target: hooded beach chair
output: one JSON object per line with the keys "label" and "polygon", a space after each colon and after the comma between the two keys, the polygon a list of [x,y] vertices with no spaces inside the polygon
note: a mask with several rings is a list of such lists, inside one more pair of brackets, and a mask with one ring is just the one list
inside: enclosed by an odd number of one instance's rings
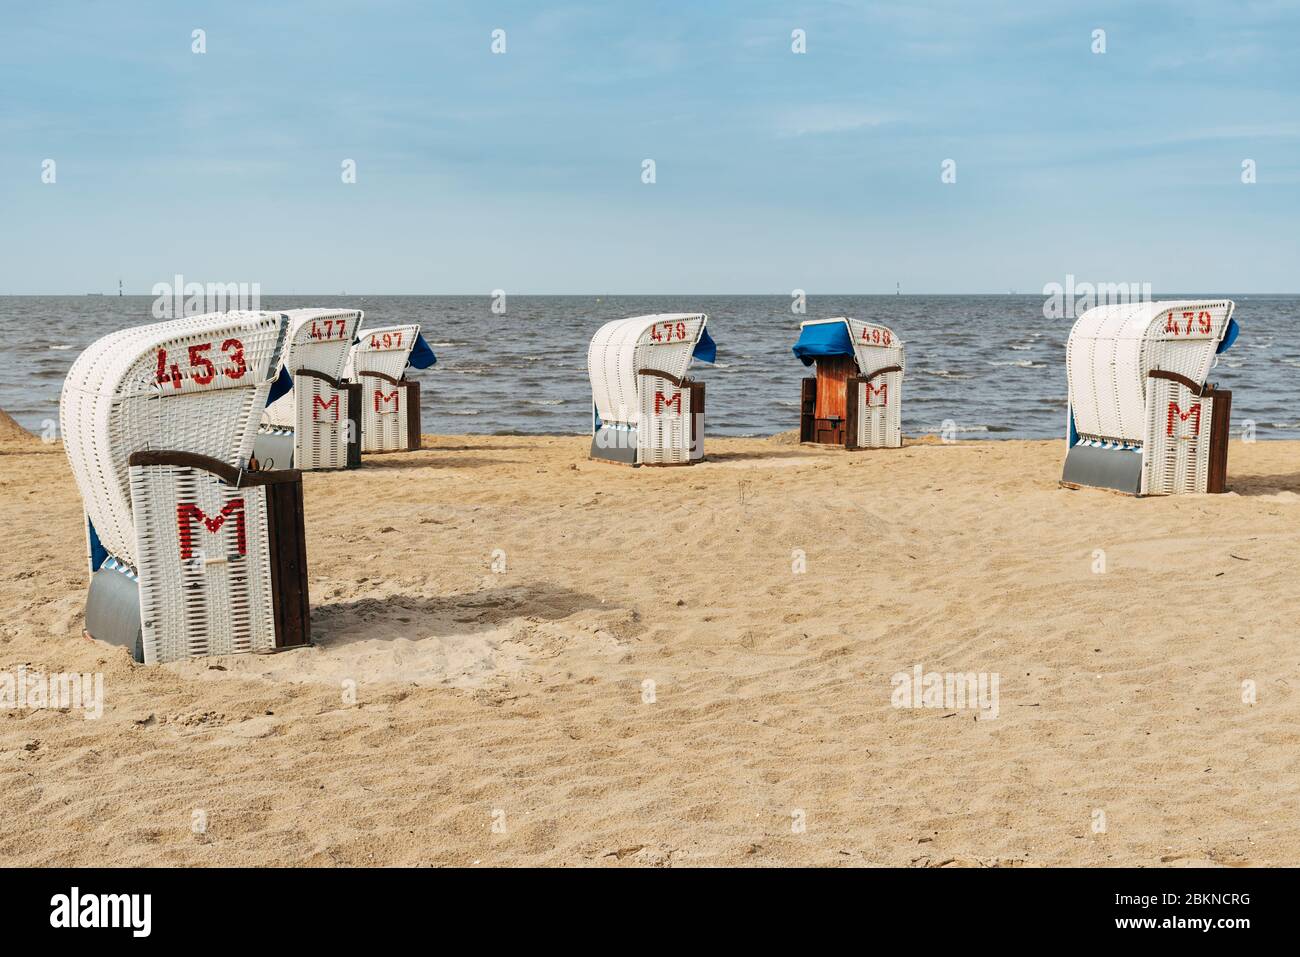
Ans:
{"label": "hooded beach chair", "polygon": [[360,465],[361,385],[342,378],[349,353],[364,315],[360,310],[314,309],[286,310],[289,323],[276,388],[289,390],[271,401],[263,412],[253,454],[261,469],[295,468],[301,471],[350,468]]}
{"label": "hooded beach chair", "polygon": [[418,381],[405,379],[407,365],[421,370],[436,364],[436,357],[420,332],[420,324],[407,324],[366,330],[352,347],[348,360],[347,379],[361,383],[361,451],[365,453],[417,450],[421,446],[420,387]]}
{"label": "hooded beach chair", "polygon": [[1137,495],[1225,491],[1231,393],[1205,383],[1219,353],[1227,350],[1239,334],[1232,300],[1186,300],[1098,306],[1085,312],[1074,324],[1067,346],[1068,411],[1067,452],[1061,482],[1068,487],[1100,487]]}
{"label": "hooded beach chair", "polygon": [[85,619],[89,636],[130,648],[135,659],[149,663],[236,652],[262,652],[308,644],[310,639],[300,471],[247,471],[256,430],[280,361],[288,320],[279,313],[231,312],[178,319],[119,331],[94,342],[73,364],[61,392],[60,417],[66,452],[84,503],[91,579]]}
{"label": "hooded beach chair", "polygon": [[597,331],[589,346],[588,365],[593,394],[593,436],[590,457],[630,465],[688,465],[703,459],[705,385],[685,378],[693,359],[714,363],[717,349],[706,329],[706,314],[662,314],[609,321]]}
{"label": "hooded beach chair", "polygon": [[802,379],[800,442],[833,445],[851,450],[901,447],[901,394],[905,363],[904,343],[887,327],[850,318],[803,321],[793,352],[807,366],[816,364],[815,376]]}

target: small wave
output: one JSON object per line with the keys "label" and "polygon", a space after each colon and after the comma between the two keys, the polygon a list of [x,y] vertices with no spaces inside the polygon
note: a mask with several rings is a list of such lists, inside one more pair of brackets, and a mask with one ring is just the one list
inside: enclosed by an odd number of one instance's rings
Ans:
{"label": "small wave", "polygon": [[1013,344],[1008,348],[1018,351],[1027,351],[1033,348],[1033,343],[1029,344]]}
{"label": "small wave", "polygon": [[481,414],[480,410],[461,409],[456,410],[448,410],[442,413],[443,414],[453,416],[475,416]]}
{"label": "small wave", "polygon": [[554,399],[550,400],[538,399],[523,399],[524,403],[529,405],[544,406],[556,406],[565,404],[566,399]]}
{"label": "small wave", "polygon": [[[955,431],[958,433],[984,433],[998,431],[1010,431],[1010,429],[1003,427],[997,427],[985,425],[972,425],[970,426],[956,426]],[[938,427],[922,427],[917,430],[927,434],[938,434],[947,431],[953,431],[940,426]]]}
{"label": "small wave", "polygon": [[1036,363],[1031,360],[1023,360],[995,361],[989,360],[988,364],[992,366],[1003,367],[1034,368],[1041,368],[1045,367],[1045,363]]}
{"label": "small wave", "polygon": [[923,374],[938,377],[954,379],[970,379],[973,375],[966,373],[958,373],[943,369],[938,370],[921,370]]}
{"label": "small wave", "polygon": [[59,345],[51,345],[47,348],[51,351],[64,351],[73,349],[75,347],[70,344],[63,344]]}

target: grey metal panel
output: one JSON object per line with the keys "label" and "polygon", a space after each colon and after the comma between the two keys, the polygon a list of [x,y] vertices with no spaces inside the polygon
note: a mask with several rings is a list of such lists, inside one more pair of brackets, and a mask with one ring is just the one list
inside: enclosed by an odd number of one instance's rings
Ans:
{"label": "grey metal panel", "polygon": [[290,432],[258,432],[255,438],[253,454],[262,470],[285,470],[293,467],[293,454],[294,434]]}
{"label": "grey metal panel", "polygon": [[1086,445],[1076,445],[1068,451],[1061,481],[1068,484],[1111,489],[1134,495],[1139,494],[1141,487],[1142,453],[1130,450],[1108,449]]}
{"label": "grey metal panel", "polygon": [[136,662],[143,662],[143,647],[137,582],[133,578],[113,568],[101,568],[92,575],[85,615],[85,630],[94,639],[129,648]]}
{"label": "grey metal panel", "polygon": [[636,464],[638,440],[637,428],[621,428],[617,429],[601,426],[594,435],[591,446],[590,457],[632,465]]}

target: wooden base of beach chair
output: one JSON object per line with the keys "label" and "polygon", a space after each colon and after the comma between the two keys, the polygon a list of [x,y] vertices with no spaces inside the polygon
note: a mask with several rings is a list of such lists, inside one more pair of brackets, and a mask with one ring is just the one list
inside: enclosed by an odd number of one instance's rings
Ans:
{"label": "wooden base of beach chair", "polygon": [[[311,644],[301,471],[241,471],[220,460],[183,451],[136,452],[128,458],[140,551],[139,565],[128,578],[138,597],[135,608],[143,643],[143,660],[152,663],[221,654],[277,651]],[[97,623],[107,619],[108,608],[98,596],[106,569],[100,569],[92,583],[92,606],[87,613],[87,629],[93,636],[121,643]],[[131,622],[118,622],[111,631],[120,636],[131,630]],[[116,581],[114,591],[123,593],[127,587]],[[120,607],[127,606],[125,596],[116,594]]]}
{"label": "wooden base of beach chair", "polygon": [[1068,450],[1059,485],[1069,488],[1098,488],[1134,496],[1197,493],[1219,494],[1225,492],[1232,392],[1207,386],[1202,389],[1177,373],[1155,370],[1150,373],[1151,411],[1144,445],[1094,441],[1078,442]]}
{"label": "wooden base of beach chair", "polygon": [[405,380],[404,385],[406,389],[408,421],[407,429],[408,435],[407,451],[419,450],[422,446],[421,423],[421,393],[420,384],[413,380]]}
{"label": "wooden base of beach chair", "polygon": [[901,386],[901,366],[888,366],[865,376],[846,374],[847,364],[853,361],[847,357],[818,360],[818,376],[804,378],[801,383],[800,424],[800,443],[805,444],[840,448],[850,451],[902,447],[902,435],[898,425],[897,391]]}
{"label": "wooden base of beach chair", "polygon": [[[260,476],[273,475],[284,479],[266,485],[266,505],[271,581],[270,598],[274,611],[274,641],[265,652],[289,650],[311,644],[301,475],[295,472],[284,471],[276,473],[254,473]],[[127,648],[136,662],[145,661],[138,579],[133,570],[111,559],[92,574],[85,614],[85,637]]]}
{"label": "wooden base of beach chair", "polygon": [[1205,392],[1214,398],[1212,413],[1207,492],[1213,494],[1220,494],[1227,491],[1227,459],[1230,434],[1230,419],[1232,395],[1231,390],[1220,390],[1210,387]]}
{"label": "wooden base of beach chair", "polygon": [[367,454],[414,451],[422,448],[421,425],[421,394],[419,381],[394,378],[378,372],[363,371],[359,374],[362,380],[361,452]]}
{"label": "wooden base of beach chair", "polygon": [[347,383],[349,435],[346,454],[347,468],[351,469],[360,467],[361,461],[362,397],[362,385],[358,382]]}
{"label": "wooden base of beach chair", "polygon": [[[305,468],[305,463],[299,462],[295,449],[298,444],[296,429],[263,425],[255,437],[251,467],[257,470],[268,470],[297,469],[301,471],[326,471],[358,468],[361,462],[361,383],[336,383],[342,390],[346,390],[347,402],[347,419],[342,463],[335,465],[320,464],[310,469]],[[337,457],[331,456],[331,461],[338,461]]]}
{"label": "wooden base of beach chair", "polygon": [[642,397],[639,422],[636,426],[600,424],[593,435],[589,453],[590,460],[629,466],[689,466],[705,460],[703,441],[705,425],[705,383],[682,378],[676,379],[660,371],[645,369],[639,376],[653,380],[654,389],[647,387]]}
{"label": "wooden base of beach chair", "polygon": [[[817,376],[801,379],[800,444],[845,448],[850,434],[847,421],[848,406],[847,391],[837,375],[839,367],[828,362],[824,371],[819,361]],[[825,387],[821,389],[822,409],[818,407],[819,383],[825,379]],[[835,391],[837,384],[842,394],[837,402],[829,393]]]}
{"label": "wooden base of beach chair", "polygon": [[266,485],[266,501],[271,574],[271,596],[275,611],[274,651],[311,645],[310,614],[302,480],[299,475]]}

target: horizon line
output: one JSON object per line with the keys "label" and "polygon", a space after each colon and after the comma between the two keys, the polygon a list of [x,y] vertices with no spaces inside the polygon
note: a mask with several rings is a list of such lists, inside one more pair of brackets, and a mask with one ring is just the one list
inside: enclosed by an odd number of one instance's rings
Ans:
{"label": "horizon line", "polygon": [[[631,297],[641,298],[694,296],[715,298],[736,297],[765,297],[791,299],[790,293],[755,292],[665,293],[618,292],[595,293],[583,292],[549,293],[515,292],[506,294],[506,298],[608,298]],[[1005,292],[835,292],[805,293],[806,299],[835,297],[973,297],[978,296],[1035,298],[1052,294],[1009,291]],[[346,292],[267,292],[259,290],[259,297],[266,298],[301,296],[342,297],[479,298],[494,299],[493,293],[459,293],[437,292],[401,293],[375,292],[354,293]],[[42,292],[0,293],[0,298],[79,298],[92,297],[115,298],[159,298],[152,293],[116,293],[88,291],[79,293],[59,292]],[[1187,295],[1215,298],[1226,296],[1300,297],[1300,291],[1263,291],[1193,292],[1185,290],[1164,290],[1154,296]],[[213,283],[224,286],[229,284]]]}

